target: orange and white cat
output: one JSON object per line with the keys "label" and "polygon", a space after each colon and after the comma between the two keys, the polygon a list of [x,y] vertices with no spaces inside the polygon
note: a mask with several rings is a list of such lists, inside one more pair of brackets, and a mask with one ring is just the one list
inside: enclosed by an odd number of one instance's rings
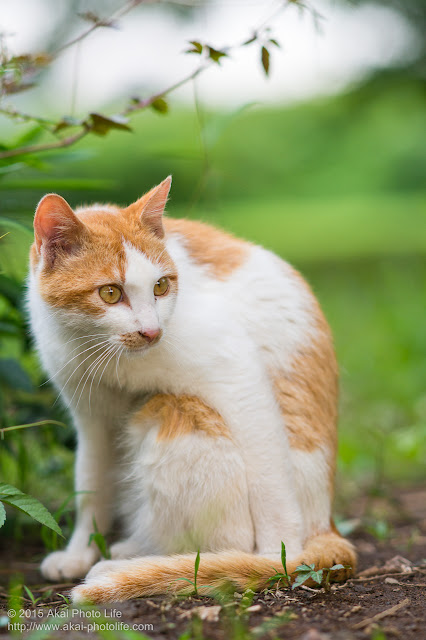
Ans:
{"label": "orange and white cat", "polygon": [[168,178],[128,208],[98,204],[73,211],[64,199],[51,193],[42,199],[36,211],[29,283],[29,305],[33,332],[42,362],[70,409],[78,436],[76,467],[77,523],[67,549],[47,555],[41,566],[42,574],[51,581],[84,577],[99,557],[98,548],[88,540],[95,524],[105,534],[118,516],[125,525],[127,537],[111,547],[112,560],[98,562],[81,585],[73,589],[74,601],[104,602],[187,588],[179,578],[193,578],[195,552],[201,550],[198,584],[214,585],[230,579],[239,587],[264,587],[276,568],[279,572],[281,541],[285,541],[289,573],[303,561],[321,566],[355,565],[353,546],[339,535],[331,519],[336,453],[337,370],[330,332],[316,300],[301,276],[274,254],[201,223],[162,217],[172,180]]}

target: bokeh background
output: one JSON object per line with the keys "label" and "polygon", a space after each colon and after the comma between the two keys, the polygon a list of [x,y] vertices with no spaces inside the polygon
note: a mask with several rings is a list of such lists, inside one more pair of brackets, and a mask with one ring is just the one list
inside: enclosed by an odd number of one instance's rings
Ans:
{"label": "bokeh background", "polygon": [[[391,495],[396,488],[424,482],[426,463],[426,339],[425,42],[425,6],[423,0],[322,0],[312,3],[226,0],[138,3],[133,7],[121,0],[96,1],[30,0],[0,1],[2,84],[0,110],[0,231],[9,234],[0,240],[0,412],[2,428],[49,419],[64,421],[66,428],[48,425],[3,433],[0,443],[0,479],[37,497],[59,516],[72,508],[72,468],[74,436],[68,416],[40,368],[30,340],[24,308],[25,284],[33,213],[37,202],[45,192],[57,191],[73,205],[95,201],[128,204],[172,172],[174,178],[168,214],[206,220],[271,249],[294,264],[306,276],[320,300],[333,331],[341,373],[340,447],[336,508],[343,514],[350,499],[361,495]],[[79,121],[93,112],[108,115],[122,111],[132,98],[143,99],[161,92],[191,73],[200,63],[201,55],[184,53],[191,39],[229,54],[150,108],[137,111],[129,120],[130,129],[110,129],[105,136],[92,133],[70,147],[1,159],[1,152],[56,140],[48,130],[64,118],[70,127],[58,135],[71,135]],[[10,64],[11,56],[42,53],[52,55],[28,73],[26,61]],[[115,19],[70,47],[63,47],[92,27],[97,16],[105,19],[115,14]],[[20,537],[24,520],[10,516],[0,535]],[[268,76],[261,62],[261,46],[271,53]],[[255,32],[259,39],[241,47]],[[45,545],[55,545],[46,530]],[[386,522],[376,529],[386,534]]]}

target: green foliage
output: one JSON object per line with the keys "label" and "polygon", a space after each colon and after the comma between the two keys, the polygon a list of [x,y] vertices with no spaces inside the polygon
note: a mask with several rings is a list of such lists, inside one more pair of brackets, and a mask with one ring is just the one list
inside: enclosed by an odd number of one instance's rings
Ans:
{"label": "green foliage", "polygon": [[281,541],[281,560],[283,568],[283,574],[274,569],[276,573],[269,580],[271,586],[279,582],[286,588],[290,588],[291,582],[290,576],[288,574],[286,562],[286,549],[285,545],[283,541]]}
{"label": "green foliage", "polygon": [[[0,482],[0,503],[8,505],[28,515],[35,520],[51,529],[62,536],[61,530],[55,520],[46,508],[36,499],[22,492],[15,487],[6,483]],[[0,518],[3,512],[2,522],[0,519],[0,526],[4,525],[5,517],[4,507],[2,512],[0,512]]]}
{"label": "green foliage", "polygon": [[98,529],[97,524],[95,519],[93,517],[93,524],[94,532],[91,533],[89,539],[88,544],[95,543],[104,559],[111,559],[111,554],[104,536]]}
{"label": "green foliage", "polygon": [[315,564],[308,565],[304,563],[298,566],[295,571],[296,577],[292,587],[294,589],[304,584],[308,581],[312,581],[325,589],[326,593],[330,591],[330,577],[332,572],[346,568],[342,564],[336,564],[329,568],[323,568],[319,570],[315,570]]}
{"label": "green foliage", "polygon": [[[181,577],[183,578],[177,578],[178,580],[182,580],[187,582],[193,586],[193,591],[191,595],[198,595],[197,581],[197,577],[200,563],[200,550],[198,549],[195,560],[194,567],[194,579],[193,581],[187,578]],[[205,586],[207,585],[203,585],[203,587]]]}

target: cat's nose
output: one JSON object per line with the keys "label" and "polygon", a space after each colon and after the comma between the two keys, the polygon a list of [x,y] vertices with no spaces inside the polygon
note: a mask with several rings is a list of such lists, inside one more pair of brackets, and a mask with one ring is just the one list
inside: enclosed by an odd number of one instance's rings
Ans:
{"label": "cat's nose", "polygon": [[156,328],[152,329],[146,329],[142,331],[138,331],[138,332],[148,343],[152,342],[158,338],[161,332],[160,328]]}

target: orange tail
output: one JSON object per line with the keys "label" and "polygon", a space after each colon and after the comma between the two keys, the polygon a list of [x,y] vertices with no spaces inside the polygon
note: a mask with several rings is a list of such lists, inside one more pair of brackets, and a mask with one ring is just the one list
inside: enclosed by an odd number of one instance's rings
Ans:
{"label": "orange tail", "polygon": [[[99,603],[127,600],[133,598],[165,593],[187,593],[192,591],[192,586],[185,580],[194,580],[195,553],[181,555],[140,558],[106,563],[102,571],[102,563],[83,583],[72,590],[72,598],[74,603],[86,602]],[[236,551],[202,553],[197,578],[197,586],[201,593],[208,594],[212,587],[219,589],[232,583],[235,589],[242,590],[249,588],[260,590],[268,586],[269,580],[275,573],[274,569],[279,572],[283,570],[280,560]],[[333,572],[332,581],[343,581],[355,572],[356,556],[353,546],[337,533],[331,531],[312,538],[301,555],[287,564],[288,573],[293,575],[297,566],[304,562],[308,564],[314,563],[317,569],[330,567],[338,563],[351,567]]]}

